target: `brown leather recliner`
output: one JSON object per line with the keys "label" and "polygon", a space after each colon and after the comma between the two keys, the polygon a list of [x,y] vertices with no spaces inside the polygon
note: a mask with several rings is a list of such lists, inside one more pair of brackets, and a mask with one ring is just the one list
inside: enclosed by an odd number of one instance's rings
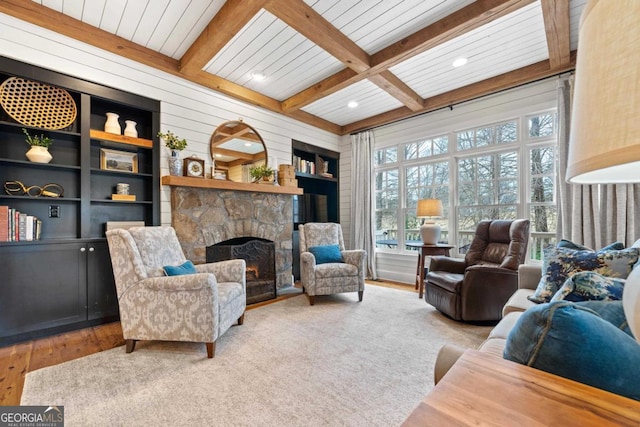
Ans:
{"label": "brown leather recliner", "polygon": [[512,294],[517,290],[518,268],[526,259],[530,222],[524,218],[516,220],[492,220],[482,221],[478,224],[474,238],[464,259],[437,256],[431,257],[430,270],[425,279],[425,300],[441,312],[456,320],[477,322],[484,321],[495,321],[501,319],[503,306]]}

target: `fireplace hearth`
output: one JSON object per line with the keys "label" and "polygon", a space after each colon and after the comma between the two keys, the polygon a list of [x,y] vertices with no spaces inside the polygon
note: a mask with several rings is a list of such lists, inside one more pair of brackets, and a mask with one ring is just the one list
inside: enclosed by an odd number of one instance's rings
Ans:
{"label": "fireplace hearth", "polygon": [[245,259],[246,265],[247,305],[276,298],[275,246],[273,241],[256,237],[249,236],[231,239],[206,247],[206,262],[214,262],[235,259]]}

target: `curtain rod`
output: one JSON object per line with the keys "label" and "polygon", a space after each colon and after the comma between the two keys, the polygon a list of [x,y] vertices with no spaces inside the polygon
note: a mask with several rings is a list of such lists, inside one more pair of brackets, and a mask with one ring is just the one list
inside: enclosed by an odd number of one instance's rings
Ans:
{"label": "curtain rod", "polygon": [[453,110],[454,106],[458,106],[481,99],[492,96],[508,91],[539,82],[554,78],[567,78],[576,72],[573,70],[571,71],[565,71],[553,75],[517,85],[512,87],[503,89],[498,91],[478,96],[467,100],[452,104],[432,110],[427,111],[408,117],[391,122],[368,128],[348,134],[351,136],[359,133],[397,124],[407,120],[413,119],[438,111],[445,109]]}

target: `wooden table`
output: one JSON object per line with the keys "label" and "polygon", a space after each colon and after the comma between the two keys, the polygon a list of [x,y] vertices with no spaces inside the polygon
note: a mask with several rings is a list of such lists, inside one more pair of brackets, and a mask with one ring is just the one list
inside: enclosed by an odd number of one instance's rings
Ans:
{"label": "wooden table", "polygon": [[640,402],[617,395],[542,371],[499,358],[493,355],[468,349],[403,423],[403,427],[432,426],[590,426],[640,426]]}
{"label": "wooden table", "polygon": [[432,256],[439,255],[450,256],[450,250],[455,246],[451,245],[441,244],[430,245],[432,244],[414,243],[406,243],[406,246],[414,247],[418,249],[418,261],[416,274],[415,289],[419,289],[419,298],[423,298],[424,284],[424,276],[425,260],[426,256]]}

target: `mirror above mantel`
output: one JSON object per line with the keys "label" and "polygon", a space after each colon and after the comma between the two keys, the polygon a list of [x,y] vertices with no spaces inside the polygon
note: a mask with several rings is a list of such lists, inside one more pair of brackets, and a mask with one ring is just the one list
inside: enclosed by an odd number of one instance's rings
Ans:
{"label": "mirror above mantel", "polygon": [[248,167],[267,164],[267,149],[261,136],[253,127],[245,123],[241,119],[236,121],[227,121],[218,126],[212,135],[210,141],[210,154],[215,166],[214,178],[221,179],[226,179],[238,182],[247,182]]}

